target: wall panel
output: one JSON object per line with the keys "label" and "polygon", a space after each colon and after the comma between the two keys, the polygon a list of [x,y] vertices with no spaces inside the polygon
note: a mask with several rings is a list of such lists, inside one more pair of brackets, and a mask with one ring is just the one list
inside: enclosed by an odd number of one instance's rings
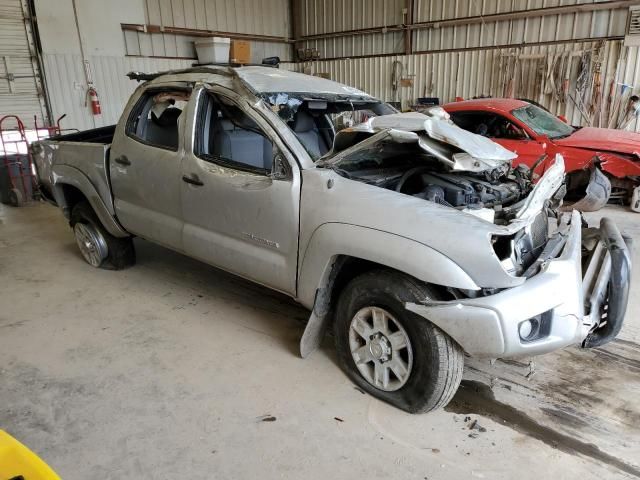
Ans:
{"label": "wall panel", "polygon": [[[625,34],[627,9],[601,10],[601,11],[568,13],[523,19],[493,21],[489,18],[481,23],[415,30],[412,32],[414,52],[496,46],[595,38],[619,37]],[[301,13],[301,36],[314,35],[365,28],[399,25],[403,22],[404,0],[302,0]],[[554,7],[599,3],[597,0],[414,0],[413,23],[430,22],[477,16],[524,11],[530,9],[546,9]],[[303,47],[319,49],[321,58],[335,58],[353,56],[404,52],[403,33],[398,32],[368,34],[364,47],[361,37],[341,37],[322,40],[308,40],[303,42]]]}
{"label": "wall panel", "polygon": [[[288,0],[143,0],[147,24],[163,26],[260,35],[277,36],[284,38],[290,38]],[[196,55],[193,42],[202,38],[163,33],[124,32],[126,55],[133,55],[195,59]],[[287,44],[257,41],[251,41],[252,57],[251,61],[259,63],[264,57],[277,56],[285,60],[291,59],[291,47]]]}
{"label": "wall panel", "polygon": [[[310,68],[312,74],[327,73],[331,79],[366,91],[386,101],[401,101],[404,109],[413,104],[417,97],[439,97],[442,103],[454,101],[456,97],[471,98],[477,96],[505,96],[504,62],[511,56],[518,55],[524,57],[515,82],[514,96],[534,100],[544,105],[556,114],[565,115],[573,125],[581,125],[585,122],[572,100],[568,98],[560,100],[543,90],[539,70],[544,67],[546,59],[558,55],[574,54],[570,76],[571,85],[575,85],[580,51],[594,51],[600,46],[599,42],[577,43],[517,48],[443,52],[430,54],[405,55],[321,61],[299,65],[297,69]],[[620,41],[608,41],[602,47],[602,63],[601,67],[603,92],[608,92],[612,81],[619,90],[624,83],[632,88],[640,84],[640,47],[622,47]],[[391,86],[391,78],[394,62],[400,62],[404,77],[414,79],[413,87],[401,87],[394,92]],[[631,128],[640,131],[640,125],[636,120]],[[622,60],[616,69],[622,51]]]}
{"label": "wall panel", "polygon": [[76,54],[45,54],[44,60],[48,83],[48,91],[53,113],[54,119],[64,114],[68,115],[62,121],[63,128],[87,129],[116,123],[130,95],[139,83],[131,80],[125,74],[131,71],[153,72],[189,67],[192,61],[150,58],[93,56],[89,58],[93,77],[102,108],[102,114],[97,116],[92,115],[86,101],[86,89],[81,57]]}

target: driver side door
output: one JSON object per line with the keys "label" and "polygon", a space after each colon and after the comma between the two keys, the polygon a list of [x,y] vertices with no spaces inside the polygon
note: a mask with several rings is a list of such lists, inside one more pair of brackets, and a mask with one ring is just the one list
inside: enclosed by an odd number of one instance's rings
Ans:
{"label": "driver side door", "polygon": [[183,244],[186,253],[222,269],[288,294],[295,295],[298,248],[300,181],[299,169],[292,155],[266,121],[242,98],[228,90],[214,91],[202,87],[199,93],[196,110],[190,118],[197,118],[192,131],[188,136],[192,144],[186,151],[182,166],[181,190],[183,227]]}

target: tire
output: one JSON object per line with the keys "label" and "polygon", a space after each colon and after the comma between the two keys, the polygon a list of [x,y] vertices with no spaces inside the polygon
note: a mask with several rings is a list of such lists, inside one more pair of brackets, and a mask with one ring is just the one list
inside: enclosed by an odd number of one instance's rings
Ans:
{"label": "tire", "polygon": [[[375,397],[410,413],[424,413],[444,406],[453,398],[462,378],[464,359],[463,350],[453,339],[427,320],[405,309],[404,302],[420,302],[427,298],[438,298],[433,290],[408,276],[395,272],[379,270],[366,273],[352,280],[341,293],[337,305],[334,326],[334,337],[340,366],[355,384]],[[388,327],[377,328],[386,323]]]}
{"label": "tire", "polygon": [[10,190],[9,195],[9,204],[15,207],[19,207],[23,205],[24,201],[23,195],[21,191],[18,189],[14,188]]}
{"label": "tire", "polygon": [[131,237],[123,238],[113,237],[103,226],[88,202],[82,201],[73,207],[70,224],[73,229],[80,252],[87,263],[94,267],[115,270],[120,270],[132,266],[135,262],[135,250]]}

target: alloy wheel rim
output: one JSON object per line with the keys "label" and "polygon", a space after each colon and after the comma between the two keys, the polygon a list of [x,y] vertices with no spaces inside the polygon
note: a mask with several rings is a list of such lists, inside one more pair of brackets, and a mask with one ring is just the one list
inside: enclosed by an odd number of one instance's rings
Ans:
{"label": "alloy wheel rim", "polygon": [[76,223],[74,227],[74,233],[77,244],[84,259],[91,265],[95,267],[99,267],[107,256],[108,252],[106,241],[99,231],[89,224],[80,223]]}
{"label": "alloy wheel rim", "polygon": [[365,380],[373,386],[384,391],[394,391],[403,387],[410,377],[413,364],[413,352],[408,334],[399,322],[386,309],[371,306],[360,309],[354,316],[351,322],[349,332],[349,341],[351,354],[357,368]]}

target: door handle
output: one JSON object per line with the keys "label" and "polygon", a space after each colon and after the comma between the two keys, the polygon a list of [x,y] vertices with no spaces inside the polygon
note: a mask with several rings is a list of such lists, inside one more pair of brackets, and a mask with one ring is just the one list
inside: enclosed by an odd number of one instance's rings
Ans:
{"label": "door handle", "polygon": [[182,180],[187,183],[191,184],[195,186],[203,186],[204,184],[195,173],[190,176],[183,175]]}
{"label": "door handle", "polygon": [[122,156],[115,158],[115,162],[119,164],[124,166],[128,166],[132,164],[131,163],[127,157],[128,156],[123,155]]}

